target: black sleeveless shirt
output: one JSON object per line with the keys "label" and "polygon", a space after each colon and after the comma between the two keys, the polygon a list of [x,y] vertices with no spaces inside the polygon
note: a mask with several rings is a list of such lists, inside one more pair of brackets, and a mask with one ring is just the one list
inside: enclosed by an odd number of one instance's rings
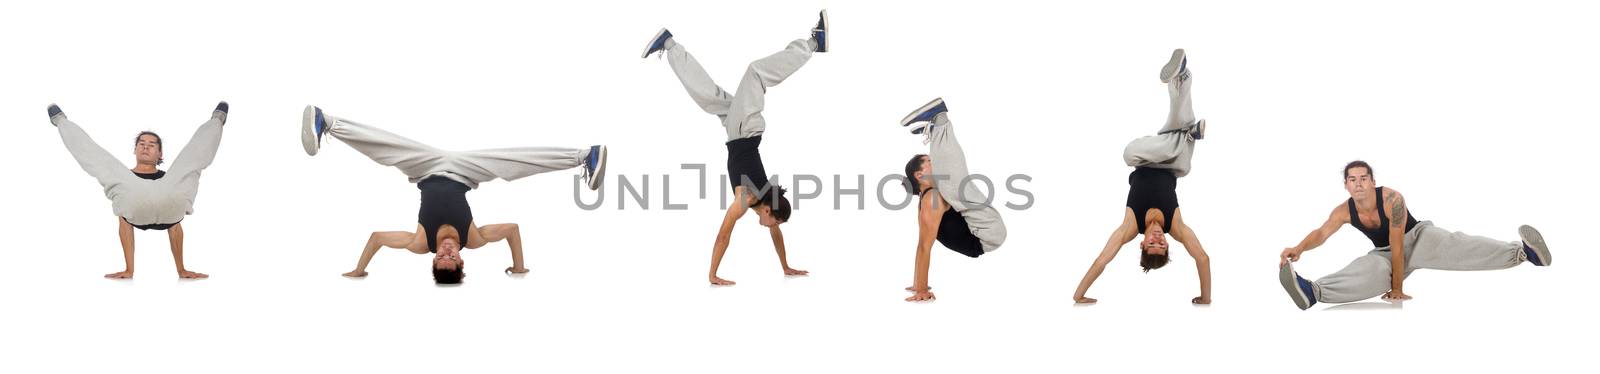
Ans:
{"label": "black sleeveless shirt", "polygon": [[759,152],[759,146],[762,139],[761,135],[755,137],[736,139],[725,143],[728,151],[727,169],[730,182],[730,188],[745,186],[748,193],[755,194],[769,188],[769,182],[768,175],[764,169],[764,165]]}
{"label": "black sleeveless shirt", "polygon": [[440,228],[446,225],[454,226],[459,235],[459,246],[464,247],[473,222],[473,217],[465,194],[471,190],[469,186],[442,176],[432,176],[422,180],[417,184],[421,197],[417,222],[422,225],[425,232],[429,252],[437,252],[437,235]]}
{"label": "black sleeveless shirt", "polygon": [[[976,258],[984,254],[982,241],[972,233],[969,225],[961,214],[955,209],[946,207],[939,226],[936,231],[936,240],[948,248],[956,252],[969,257]],[[928,198],[927,192],[935,190],[929,187],[918,194],[924,199]],[[933,198],[942,199],[941,195],[935,193]],[[948,203],[941,201],[941,206]]]}
{"label": "black sleeveless shirt", "polygon": [[1127,207],[1133,211],[1139,233],[1146,232],[1146,216],[1148,211],[1153,208],[1162,212],[1164,216],[1162,227],[1164,232],[1170,232],[1172,220],[1175,216],[1175,211],[1179,206],[1178,199],[1175,191],[1177,178],[1171,170],[1142,167],[1138,167],[1129,176],[1129,182],[1130,188],[1126,203]]}
{"label": "black sleeveless shirt", "polygon": [[[1350,224],[1369,238],[1377,248],[1390,247],[1389,234],[1390,219],[1386,214],[1382,206],[1383,196],[1383,187],[1376,187],[1375,192],[1380,205],[1378,211],[1380,222],[1379,227],[1373,228],[1367,228],[1362,226],[1353,198],[1347,201],[1347,205],[1351,219]],[[1405,229],[1408,233],[1419,223],[1407,208]]]}

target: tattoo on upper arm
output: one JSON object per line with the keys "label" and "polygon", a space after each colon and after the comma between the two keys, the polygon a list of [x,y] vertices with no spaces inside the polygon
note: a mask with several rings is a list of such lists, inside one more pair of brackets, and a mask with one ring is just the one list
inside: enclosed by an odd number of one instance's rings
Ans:
{"label": "tattoo on upper arm", "polygon": [[1403,228],[1408,221],[1407,212],[1404,200],[1398,193],[1392,193],[1386,198],[1392,207],[1388,216],[1390,220],[1390,228]]}

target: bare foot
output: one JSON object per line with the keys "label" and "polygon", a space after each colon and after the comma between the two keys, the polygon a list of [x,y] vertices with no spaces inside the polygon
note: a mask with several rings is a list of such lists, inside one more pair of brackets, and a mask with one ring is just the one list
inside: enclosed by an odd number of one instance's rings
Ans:
{"label": "bare foot", "polygon": [[1098,302],[1098,300],[1093,298],[1085,297],[1081,297],[1074,300],[1078,304],[1093,304]]}
{"label": "bare foot", "polygon": [[785,268],[784,271],[786,276],[804,276],[809,274],[809,272],[804,270],[800,270],[791,268]]}
{"label": "bare foot", "polygon": [[126,271],[117,272],[104,275],[105,278],[112,279],[131,279],[133,275],[133,271],[129,271],[125,270]]}
{"label": "bare foot", "polygon": [[524,274],[529,272],[529,270],[525,268],[513,267],[508,267],[505,272],[513,274]]}
{"label": "bare foot", "polygon": [[1212,302],[1209,298],[1196,297],[1191,300],[1192,304],[1202,305],[1208,305]]}
{"label": "bare foot", "polygon": [[715,276],[711,276],[709,280],[712,285],[721,286],[731,286],[736,284],[735,282],[728,280]]}
{"label": "bare foot", "polygon": [[184,270],[180,270],[178,273],[180,279],[205,279],[209,278],[209,275],[201,273],[190,271]]}
{"label": "bare foot", "polygon": [[936,299],[935,295],[930,292],[924,291],[916,292],[911,296],[905,299],[906,301],[911,302],[923,302],[932,301]]}
{"label": "bare foot", "polygon": [[363,278],[369,274],[365,271],[353,271],[342,274],[342,276],[352,278]]}
{"label": "bare foot", "polygon": [[[905,288],[903,288],[907,291],[914,292],[918,292],[919,290],[913,286],[909,286]],[[931,291],[932,287],[931,286],[921,290],[922,291],[926,292],[927,291]]]}

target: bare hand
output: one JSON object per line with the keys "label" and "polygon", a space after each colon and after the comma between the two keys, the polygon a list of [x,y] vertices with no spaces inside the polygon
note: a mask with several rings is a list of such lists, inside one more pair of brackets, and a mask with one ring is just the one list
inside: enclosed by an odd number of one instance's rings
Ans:
{"label": "bare hand", "polygon": [[523,267],[512,266],[514,267],[508,267],[505,272],[513,274],[524,274],[529,272],[529,270]]}
{"label": "bare hand", "polygon": [[736,284],[734,281],[728,280],[716,276],[712,276],[708,279],[712,285],[721,286],[731,286]]}
{"label": "bare hand", "polygon": [[786,276],[804,276],[809,274],[809,272],[804,270],[800,270],[786,267],[784,270]]}
{"label": "bare hand", "polygon": [[1093,298],[1085,297],[1077,297],[1074,301],[1078,304],[1093,304],[1098,302],[1098,300]]}
{"label": "bare hand", "polygon": [[914,291],[914,294],[910,297],[904,299],[909,302],[923,302],[932,301],[936,299],[935,295],[930,292],[926,291]]}
{"label": "bare hand", "polygon": [[1394,301],[1401,301],[1408,300],[1412,299],[1412,297],[1403,293],[1402,291],[1398,290],[1391,290],[1383,296],[1383,300]]}
{"label": "bare hand", "polygon": [[1299,259],[1303,251],[1298,250],[1294,248],[1286,248],[1280,255],[1280,267],[1289,263],[1290,262],[1297,262]]}
{"label": "bare hand", "polygon": [[344,277],[357,278],[363,278],[369,274],[365,271],[361,271],[353,271],[342,274]]}
{"label": "bare hand", "polygon": [[209,278],[209,275],[197,272],[189,271],[185,270],[181,270],[178,274],[180,279],[205,279]]}
{"label": "bare hand", "polygon": [[107,274],[103,277],[110,279],[130,279],[133,275],[133,271],[124,271]]}
{"label": "bare hand", "polygon": [[1212,301],[1208,298],[1200,297],[1196,297],[1191,300],[1192,304],[1203,305],[1209,305]]}

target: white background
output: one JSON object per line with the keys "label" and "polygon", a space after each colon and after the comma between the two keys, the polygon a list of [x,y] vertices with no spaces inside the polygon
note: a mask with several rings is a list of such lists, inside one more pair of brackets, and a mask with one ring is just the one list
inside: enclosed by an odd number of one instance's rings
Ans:
{"label": "white background", "polygon": [[[6,127],[5,270],[0,272],[0,360],[14,372],[110,370],[221,372],[304,370],[611,372],[649,370],[733,372],[897,371],[1151,371],[1163,369],[1341,371],[1578,369],[1595,330],[1587,232],[1594,230],[1593,159],[1599,26],[1590,7],[1565,3],[1341,2],[1336,4],[1125,2],[1101,5],[1030,2],[603,1],[547,3],[108,2],[11,2],[0,15],[0,123]],[[1033,209],[1003,212],[1011,236],[1002,249],[974,261],[938,247],[931,270],[938,302],[906,304],[916,233],[912,211],[879,209],[870,190],[867,210],[830,210],[831,200],[805,200],[785,229],[791,264],[814,275],[785,279],[753,217],[739,223],[721,273],[739,286],[708,288],[704,273],[721,211],[714,200],[697,200],[696,174],[678,165],[704,162],[715,175],[724,171],[723,130],[688,99],[664,60],[637,58],[649,36],[666,25],[730,91],[747,63],[802,37],[825,6],[834,26],[832,47],[767,96],[766,169],[778,174],[867,175],[870,184],[926,149],[895,122],[934,96],[947,98],[974,173],[1032,175]],[[413,229],[418,192],[405,178],[333,140],[313,159],[298,143],[299,114],[306,103],[448,149],[610,144],[612,180],[651,177],[651,207],[618,210],[613,183],[604,210],[582,211],[573,202],[572,171],[488,184],[469,195],[479,223],[522,223],[530,275],[513,279],[498,272],[510,263],[503,243],[467,253],[467,283],[450,289],[432,285],[427,257],[384,249],[361,280],[345,279],[370,231]],[[1345,197],[1339,167],[1354,158],[1373,162],[1379,183],[1405,192],[1416,215],[1445,228],[1514,241],[1519,224],[1537,225],[1553,247],[1557,265],[1471,273],[1418,271],[1405,286],[1416,299],[1398,308],[1374,299],[1351,307],[1296,310],[1276,282],[1276,254],[1318,225]],[[1118,160],[1125,142],[1158,129],[1166,115],[1166,92],[1156,75],[1173,47],[1190,51],[1196,112],[1212,126],[1179,190],[1184,212],[1213,259],[1215,305],[1196,308],[1193,261],[1180,253],[1166,269],[1140,274],[1135,250],[1124,251],[1090,292],[1100,304],[1074,308],[1069,296],[1122,214],[1128,168]],[[199,282],[175,281],[164,232],[139,232],[135,281],[101,279],[122,266],[113,218],[99,186],[79,169],[46,119],[45,106],[57,102],[99,142],[131,165],[133,134],[146,128],[164,134],[169,161],[220,99],[234,105],[217,161],[205,174],[194,215],[185,220],[188,267],[214,276]],[[1366,238],[1347,228],[1298,265],[1309,277],[1331,273],[1370,249]],[[663,211],[661,175],[673,176],[672,200],[691,209]],[[882,192],[892,202],[905,196],[892,185]]]}

